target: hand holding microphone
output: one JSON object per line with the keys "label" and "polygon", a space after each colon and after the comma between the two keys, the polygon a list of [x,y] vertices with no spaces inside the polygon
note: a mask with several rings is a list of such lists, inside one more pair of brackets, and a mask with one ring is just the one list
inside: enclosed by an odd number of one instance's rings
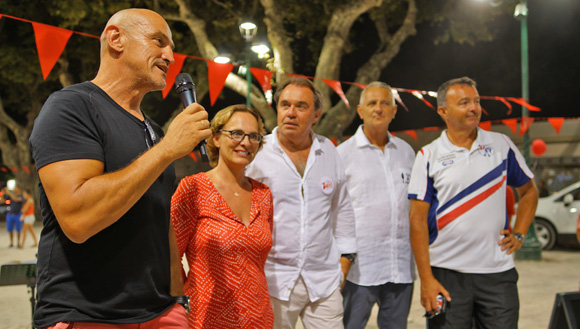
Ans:
{"label": "hand holding microphone", "polygon": [[[190,75],[186,73],[180,73],[175,80],[175,87],[185,109],[190,105],[197,102],[196,97],[195,86]],[[200,142],[196,148],[200,148],[199,149],[201,156],[203,162],[209,162],[209,158],[207,152],[205,139]],[[204,125],[201,129],[209,128],[209,121],[207,121],[207,128],[205,125],[205,121],[201,120]]]}

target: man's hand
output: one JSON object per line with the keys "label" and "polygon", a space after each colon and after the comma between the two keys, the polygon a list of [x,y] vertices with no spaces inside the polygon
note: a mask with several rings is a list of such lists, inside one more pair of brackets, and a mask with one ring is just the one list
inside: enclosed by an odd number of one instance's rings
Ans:
{"label": "man's hand", "polygon": [[346,279],[350,268],[352,264],[350,260],[349,259],[345,257],[341,257],[340,260],[341,267],[343,275],[343,280],[341,284],[341,290],[343,289],[346,282]]}
{"label": "man's hand", "polygon": [[498,240],[498,245],[502,246],[501,247],[502,252],[503,251],[507,250],[508,255],[519,250],[522,247],[523,243],[518,240],[514,235],[509,232],[509,230],[501,230],[500,234],[505,236],[504,238],[499,241]]}
{"label": "man's hand", "polygon": [[182,112],[175,117],[169,126],[165,136],[159,144],[160,147],[164,147],[167,151],[175,155],[171,157],[178,159],[188,154],[202,141],[210,137],[212,133],[209,127],[208,114],[202,106],[196,103],[193,103],[185,108]]}
{"label": "man's hand", "polygon": [[421,305],[425,308],[426,312],[434,314],[438,312],[437,305],[437,297],[440,293],[449,303],[452,300],[447,290],[433,277],[427,279],[421,279]]}

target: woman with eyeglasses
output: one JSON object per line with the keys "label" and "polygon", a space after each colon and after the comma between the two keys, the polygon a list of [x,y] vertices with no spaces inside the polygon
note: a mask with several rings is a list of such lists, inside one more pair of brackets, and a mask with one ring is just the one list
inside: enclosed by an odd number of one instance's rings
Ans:
{"label": "woman with eyeglasses", "polygon": [[261,147],[264,128],[258,112],[243,105],[234,105],[217,112],[211,123],[212,136],[206,143],[212,170],[187,177],[181,181],[172,199],[171,218],[175,229],[180,257],[186,256],[190,271],[185,277],[185,292],[190,298],[189,328],[273,328],[273,313],[264,272],[264,265],[272,244],[272,231],[273,219],[272,196],[267,186],[245,176],[245,167],[250,164]]}

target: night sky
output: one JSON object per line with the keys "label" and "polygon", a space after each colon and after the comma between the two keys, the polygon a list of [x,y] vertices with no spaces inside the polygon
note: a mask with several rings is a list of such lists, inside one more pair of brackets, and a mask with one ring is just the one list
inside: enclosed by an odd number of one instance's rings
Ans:
{"label": "night sky", "polygon": [[[477,81],[480,95],[521,97],[520,22],[512,16],[507,15],[495,21],[495,26],[498,30],[498,36],[491,42],[480,42],[474,46],[462,45],[452,42],[436,45],[431,41],[438,31],[427,25],[418,26],[418,33],[403,45],[399,54],[389,65],[380,78],[394,87],[435,91],[441,83],[449,79],[467,75]],[[541,108],[542,112],[532,112],[530,116],[543,117],[580,117],[580,109],[576,102],[576,95],[580,74],[580,0],[528,0],[529,65],[530,79],[530,103]],[[407,114],[401,106],[390,130],[394,131],[443,124],[434,111],[409,94],[402,94],[403,100],[410,110]],[[508,117],[517,117],[521,115],[520,106],[515,105],[511,115],[507,115],[507,107],[496,101],[481,101],[489,116],[482,116],[482,121],[504,119]],[[476,4],[480,10],[490,10],[487,3]],[[432,104],[436,104],[435,98],[426,97]]]}

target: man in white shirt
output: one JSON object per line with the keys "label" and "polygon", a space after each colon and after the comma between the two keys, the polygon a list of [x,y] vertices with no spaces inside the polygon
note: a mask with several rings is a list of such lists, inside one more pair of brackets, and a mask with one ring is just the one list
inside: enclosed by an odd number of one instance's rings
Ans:
{"label": "man in white shirt", "polygon": [[[440,137],[419,151],[413,168],[409,187],[411,235],[411,242],[421,281],[421,302],[427,312],[433,315],[438,314],[436,297],[440,294],[450,303],[445,312],[435,316],[427,322],[430,328],[517,328],[519,305],[517,286],[518,274],[511,254],[520,249],[536,210],[538,195],[532,174],[519,151],[507,136],[478,128],[482,111],[475,81],[465,77],[448,81],[441,85],[437,93],[438,113],[446,123],[447,128]],[[506,185],[514,186],[520,196],[513,233],[508,230],[509,221],[506,209]]]}
{"label": "man in white shirt", "polygon": [[412,298],[413,282],[415,278],[414,263],[409,238],[409,201],[407,197],[408,186],[415,155],[410,145],[401,139],[393,136],[388,131],[389,125],[394,118],[397,110],[391,87],[383,82],[375,81],[367,85],[361,95],[357,111],[363,123],[352,138],[339,145],[337,149],[344,163],[349,191],[355,214],[357,242],[357,259],[350,269],[343,292],[344,322],[346,329],[364,329],[368,321],[374,304],[378,302],[379,308],[377,321],[379,329],[392,328],[403,329],[407,327],[407,319]]}
{"label": "man in white shirt", "polygon": [[354,215],[346,185],[344,170],[335,147],[327,138],[315,134],[311,127],[320,117],[322,109],[322,95],[309,79],[301,78],[290,78],[279,87],[274,97],[278,114],[278,126],[264,140],[264,146],[246,172],[247,175],[269,186],[273,195],[274,211],[273,245],[265,265],[265,270],[274,313],[274,328],[294,328],[299,316],[307,329],[343,328],[342,318],[343,310],[340,289],[356,252],[356,245]]}

